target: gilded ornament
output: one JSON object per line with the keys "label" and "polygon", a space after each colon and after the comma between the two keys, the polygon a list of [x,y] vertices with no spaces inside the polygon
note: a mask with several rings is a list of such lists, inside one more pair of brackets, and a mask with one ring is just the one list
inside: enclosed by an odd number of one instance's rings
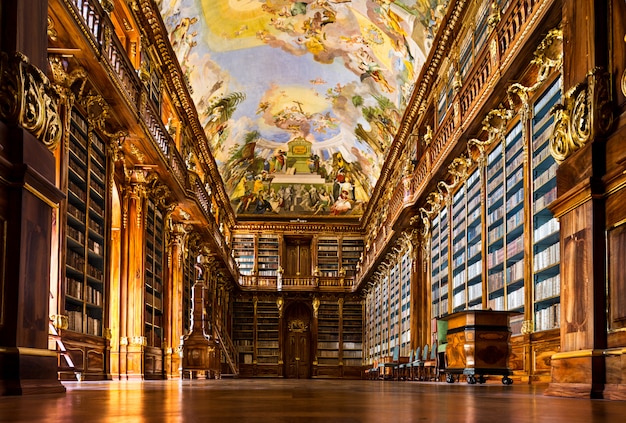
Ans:
{"label": "gilded ornament", "polygon": [[587,74],[587,81],[572,87],[565,95],[562,104],[555,105],[551,111],[554,116],[553,130],[550,139],[550,150],[552,155],[559,164],[573,153],[583,147],[588,141],[609,131],[613,123],[613,112],[609,94],[609,74],[601,68],[596,68]]}
{"label": "gilded ornament", "polygon": [[41,70],[30,64],[27,57],[18,52],[13,57],[9,57],[6,53],[2,52],[0,56],[0,118],[20,126],[28,131],[47,146],[51,151],[57,148],[62,136],[62,122],[58,112],[60,99],[58,94],[49,80]]}

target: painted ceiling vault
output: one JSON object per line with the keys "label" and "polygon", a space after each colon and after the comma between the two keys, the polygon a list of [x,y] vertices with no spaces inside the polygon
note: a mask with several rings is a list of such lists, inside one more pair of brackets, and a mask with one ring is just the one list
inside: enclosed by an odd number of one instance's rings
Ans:
{"label": "painted ceiling vault", "polygon": [[237,216],[265,214],[292,216],[361,216],[379,176],[386,152],[394,137],[417,76],[429,50],[437,24],[445,13],[445,0],[157,0],[171,42],[189,84],[197,110]]}

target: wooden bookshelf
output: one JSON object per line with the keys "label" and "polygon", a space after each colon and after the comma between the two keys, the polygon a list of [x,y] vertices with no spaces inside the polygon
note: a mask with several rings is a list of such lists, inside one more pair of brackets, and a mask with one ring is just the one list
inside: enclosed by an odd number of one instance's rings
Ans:
{"label": "wooden bookshelf", "polygon": [[277,365],[279,361],[279,312],[275,300],[270,299],[268,300],[258,300],[256,308],[256,360],[258,365],[268,364]]}
{"label": "wooden bookshelf", "polygon": [[363,358],[363,306],[361,302],[353,301],[344,301],[342,308],[342,361],[344,366],[361,366]]}
{"label": "wooden bookshelf", "polygon": [[364,244],[362,238],[341,238],[341,266],[344,270],[346,277],[355,277],[357,266],[364,248]]}
{"label": "wooden bookshelf", "polygon": [[318,269],[320,273],[320,276],[329,277],[335,277],[339,276],[339,242],[337,238],[320,238],[317,242],[317,247]]}
{"label": "wooden bookshelf", "polygon": [[431,228],[431,302],[431,314],[434,319],[448,314],[448,257],[448,242],[449,238],[448,227],[448,208],[444,207],[433,220]]}
{"label": "wooden bookshelf", "polygon": [[74,109],[71,114],[68,150],[67,182],[68,186],[67,199],[67,211],[65,225],[66,240],[65,271],[65,290],[64,303],[70,331],[100,337],[103,333],[103,312],[105,304],[105,260],[106,246],[104,229],[106,220],[106,156],[103,142],[94,132],[89,129],[87,121],[78,110]]}
{"label": "wooden bookshelf", "polygon": [[257,267],[259,276],[266,277],[276,277],[278,272],[279,262],[279,240],[278,236],[272,235],[261,235],[258,239]]}
{"label": "wooden bookshelf", "polygon": [[164,234],[164,227],[163,214],[150,199],[147,201],[146,220],[146,240],[145,251],[146,255],[145,270],[145,312],[144,316],[146,341],[148,347],[152,347],[161,348],[163,337],[163,298]]}
{"label": "wooden bookshelf", "polygon": [[331,365],[335,366],[339,364],[339,329],[340,325],[339,318],[339,305],[337,301],[321,300],[318,311],[318,326],[317,349],[317,358],[318,366]]}
{"label": "wooden bookshelf", "polygon": [[533,292],[534,330],[541,331],[559,327],[560,315],[560,260],[559,256],[560,248],[560,230],[559,223],[546,206],[556,199],[556,174],[557,164],[549,151],[549,136],[554,120],[550,110],[561,99],[561,78],[551,84],[543,95],[536,100],[533,106],[532,131],[533,136],[532,145],[532,162],[533,204],[532,222],[533,226]]}
{"label": "wooden bookshelf", "polygon": [[234,258],[239,268],[240,275],[252,275],[255,267],[255,242],[254,235],[234,235],[233,239],[232,248]]}
{"label": "wooden bookshelf", "polygon": [[239,363],[245,365],[252,365],[254,353],[254,333],[255,329],[254,320],[254,305],[251,298],[237,298],[233,304],[233,342],[239,355]]}

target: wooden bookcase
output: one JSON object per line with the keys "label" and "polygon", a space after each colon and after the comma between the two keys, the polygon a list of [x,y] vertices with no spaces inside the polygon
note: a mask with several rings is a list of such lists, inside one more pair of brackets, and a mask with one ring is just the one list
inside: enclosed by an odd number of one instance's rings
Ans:
{"label": "wooden bookcase", "polygon": [[196,278],[195,263],[196,265],[196,256],[192,252],[188,250],[183,263],[182,302],[182,311],[183,315],[182,319],[183,329],[183,333],[188,333],[191,329],[192,298],[192,288],[195,282]]}
{"label": "wooden bookcase", "polygon": [[254,304],[251,298],[237,298],[233,304],[233,342],[239,354],[239,363],[245,365],[249,365],[253,364],[254,336],[255,327],[254,322]]}
{"label": "wooden bookcase", "polygon": [[69,331],[101,337],[103,333],[103,312],[105,304],[105,261],[106,243],[105,239],[106,205],[106,157],[104,143],[94,132],[89,130],[87,122],[78,110],[74,109],[71,115],[67,175],[68,184],[66,226],[65,294],[64,298],[65,312],[68,317]]}
{"label": "wooden bookcase", "polygon": [[319,305],[318,314],[317,354],[317,358],[318,366],[330,365],[337,366],[339,363],[339,328],[340,324],[339,317],[339,303],[336,301],[322,300]]}
{"label": "wooden bookcase", "polygon": [[400,259],[400,282],[401,286],[400,313],[400,337],[401,355],[409,355],[411,346],[411,279],[412,261],[410,258],[410,253],[406,252]]}
{"label": "wooden bookcase", "polygon": [[538,98],[533,107],[532,132],[533,136],[532,163],[533,205],[532,211],[533,237],[533,281],[535,330],[540,331],[559,327],[560,313],[560,248],[559,223],[546,206],[556,199],[557,188],[556,183],[556,174],[557,164],[549,151],[549,139],[554,120],[550,110],[561,99],[561,78],[553,82],[542,96]]}
{"label": "wooden bookcase", "polygon": [[341,266],[344,270],[347,277],[355,277],[357,266],[364,248],[364,244],[362,238],[341,238]]}
{"label": "wooden bookcase", "polygon": [[259,276],[264,277],[276,277],[279,265],[279,240],[278,236],[272,235],[260,235],[258,239],[257,267]]}
{"label": "wooden bookcase", "polygon": [[431,227],[431,300],[431,318],[437,318],[448,314],[448,247],[448,241],[449,237],[448,228],[448,209],[444,207],[438,215],[433,220]]}
{"label": "wooden bookcase", "polygon": [[361,302],[351,301],[344,301],[342,308],[342,360],[344,366],[361,366],[363,358],[363,306]]}
{"label": "wooden bookcase", "polygon": [[148,348],[149,347],[161,348],[163,336],[163,283],[164,249],[164,227],[163,214],[155,205],[151,200],[148,200],[146,214],[146,237],[145,252],[146,256],[145,269],[145,312],[144,316],[145,326],[145,335]]}
{"label": "wooden bookcase", "polygon": [[335,277],[339,276],[339,242],[337,238],[320,238],[317,242],[317,264],[320,276],[327,277]]}
{"label": "wooden bookcase", "polygon": [[255,240],[254,235],[242,235],[236,234],[233,238],[232,250],[235,261],[239,268],[240,275],[252,275],[255,268]]}
{"label": "wooden bookcase", "polygon": [[[556,197],[556,163],[549,153],[549,140],[553,119],[548,111],[562,98],[560,77],[547,86],[545,90],[531,101],[532,113],[531,119],[525,123],[520,116],[513,117],[502,141],[494,143],[488,153],[484,168],[472,168],[468,177],[451,198],[451,204],[443,208],[431,223],[431,314],[433,318],[445,316],[448,311],[454,312],[486,308],[517,313],[511,319],[512,335],[522,334],[523,321],[529,319],[534,322],[534,327],[525,326],[525,330],[542,331],[557,328],[560,313],[559,246],[559,224],[547,207]],[[445,303],[446,295],[452,295],[453,302],[450,311]],[[524,141],[524,124],[530,127],[528,143]],[[447,248],[451,249],[451,270],[447,269]],[[485,204],[481,205],[482,189],[485,193]],[[447,284],[447,277],[452,277],[452,287]],[[486,277],[482,276],[483,265],[487,269]],[[448,212],[451,217],[449,227],[447,223]],[[531,251],[526,250],[525,245],[531,245]],[[486,239],[482,239],[483,226]],[[482,251],[483,242],[487,251]]]}
{"label": "wooden bookcase", "polygon": [[256,307],[256,360],[258,365],[268,364],[277,365],[279,361],[279,312],[276,302],[271,300],[258,300]]}
{"label": "wooden bookcase", "polygon": [[482,227],[480,206],[481,202],[481,184],[480,172],[477,168],[469,176],[463,185],[453,197],[452,214],[452,223],[454,227],[452,235],[453,291],[453,311],[476,308],[482,308]]}

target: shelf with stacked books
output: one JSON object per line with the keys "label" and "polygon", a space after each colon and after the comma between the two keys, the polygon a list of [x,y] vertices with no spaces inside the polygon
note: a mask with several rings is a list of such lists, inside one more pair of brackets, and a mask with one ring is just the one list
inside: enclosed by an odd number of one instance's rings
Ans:
{"label": "shelf with stacked books", "polygon": [[145,312],[144,316],[146,344],[147,346],[161,348],[163,339],[163,297],[164,235],[164,219],[163,214],[151,199],[147,199],[146,219],[145,248],[146,255],[145,270],[145,290],[144,294]]}
{"label": "shelf with stacked books", "polygon": [[339,316],[339,305],[338,301],[333,301],[321,300],[318,309],[318,318],[317,322],[318,326],[317,341],[317,361],[318,365],[339,365],[339,329],[340,325]]}
{"label": "shelf with stacked books", "polygon": [[243,364],[253,364],[254,342],[254,304],[252,298],[237,298],[233,304],[233,342],[239,354],[239,362]]}
{"label": "shelf with stacked books", "polygon": [[411,278],[413,263],[409,252],[405,252],[400,259],[400,283],[401,289],[400,312],[400,337],[401,355],[407,355],[410,353],[411,343],[411,313]]}
{"label": "shelf with stacked books", "polygon": [[266,235],[261,235],[258,239],[258,244],[257,267],[259,276],[266,277],[276,277],[278,272],[279,264],[279,241],[278,236]]}
{"label": "shelf with stacked books", "polygon": [[342,359],[344,366],[358,366],[362,365],[363,351],[363,307],[361,301],[346,301],[343,303],[342,310]]}
{"label": "shelf with stacked books", "polygon": [[256,310],[256,337],[257,341],[256,348],[256,358],[258,364],[278,364],[279,358],[279,312],[278,307],[275,301],[267,300],[258,300]]}
{"label": "shelf with stacked books", "polygon": [[104,232],[106,213],[105,183],[106,179],[106,157],[101,139],[89,127],[88,122],[77,108],[71,111],[70,122],[69,141],[67,145],[67,212],[65,220],[65,275],[64,298],[65,312],[69,320],[68,329],[74,332],[101,337],[103,333],[103,319],[105,283],[105,257],[106,245]]}
{"label": "shelf with stacked books", "polygon": [[339,276],[339,244],[337,238],[320,238],[317,242],[317,266],[320,276],[325,277],[335,277]]}
{"label": "shelf with stacked books", "polygon": [[432,318],[437,318],[448,314],[448,241],[449,237],[448,232],[449,228],[448,221],[448,210],[445,206],[432,221],[431,230],[431,308]]}
{"label": "shelf with stacked books", "polygon": [[533,210],[532,214],[533,230],[532,234],[533,268],[534,330],[541,331],[559,327],[560,313],[560,224],[547,207],[550,203],[556,199],[556,174],[557,164],[549,150],[549,138],[554,119],[550,111],[554,105],[560,102],[562,97],[561,78],[552,83],[545,92],[533,103],[532,136],[532,166]]}
{"label": "shelf with stacked books", "polygon": [[341,266],[344,270],[346,277],[355,277],[357,266],[364,248],[364,244],[362,238],[343,238],[341,241]]}
{"label": "shelf with stacked books", "polygon": [[233,236],[232,250],[234,259],[238,266],[241,275],[252,275],[254,271],[255,257],[255,240],[253,235],[241,235],[237,234]]}

